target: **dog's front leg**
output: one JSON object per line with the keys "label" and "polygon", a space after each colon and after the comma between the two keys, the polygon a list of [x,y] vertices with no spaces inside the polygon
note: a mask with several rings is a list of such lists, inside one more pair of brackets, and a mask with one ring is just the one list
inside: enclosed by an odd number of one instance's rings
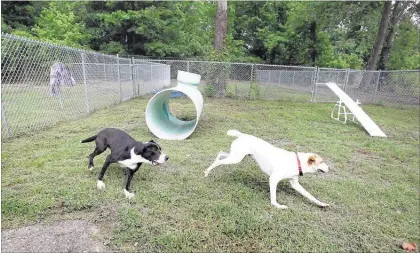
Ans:
{"label": "dog's front leg", "polygon": [[210,171],[215,168],[215,167],[219,165],[218,162],[219,161],[221,157],[225,157],[229,156],[229,153],[228,153],[221,151],[220,151],[217,156],[215,160],[205,171],[205,177],[207,177]]}
{"label": "dog's front leg", "polygon": [[129,168],[125,168],[125,175],[126,173],[125,184],[124,191],[125,197],[129,199],[134,198],[135,194],[130,192],[129,187],[130,189],[130,185],[135,172],[137,171],[140,166],[137,167],[137,168],[133,170]]}
{"label": "dog's front leg", "polygon": [[291,187],[308,199],[312,202],[321,207],[327,207],[330,205],[320,201],[314,197],[301,186],[297,178],[293,178],[289,180],[291,184]]}
{"label": "dog's front leg", "polygon": [[269,179],[270,193],[270,200],[272,205],[280,209],[285,209],[289,208],[285,205],[281,205],[278,203],[277,202],[276,198],[277,186],[279,182],[282,179],[277,178],[277,177],[272,175]]}

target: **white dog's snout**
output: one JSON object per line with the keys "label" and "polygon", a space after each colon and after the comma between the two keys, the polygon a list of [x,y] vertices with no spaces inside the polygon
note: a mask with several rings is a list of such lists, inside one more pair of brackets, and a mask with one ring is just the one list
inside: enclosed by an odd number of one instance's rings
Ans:
{"label": "white dog's snout", "polygon": [[327,173],[329,170],[329,165],[327,163],[323,162],[320,164],[319,164],[317,169],[322,171],[323,172]]}

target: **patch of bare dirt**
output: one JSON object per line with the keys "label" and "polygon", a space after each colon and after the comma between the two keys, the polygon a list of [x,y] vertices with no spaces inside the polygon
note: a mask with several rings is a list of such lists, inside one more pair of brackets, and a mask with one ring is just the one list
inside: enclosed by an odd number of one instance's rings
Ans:
{"label": "patch of bare dirt", "polygon": [[1,251],[4,252],[99,252],[110,251],[104,246],[105,244],[100,229],[95,225],[83,220],[64,220],[48,224],[38,224],[15,229],[8,229],[2,230],[2,240]]}

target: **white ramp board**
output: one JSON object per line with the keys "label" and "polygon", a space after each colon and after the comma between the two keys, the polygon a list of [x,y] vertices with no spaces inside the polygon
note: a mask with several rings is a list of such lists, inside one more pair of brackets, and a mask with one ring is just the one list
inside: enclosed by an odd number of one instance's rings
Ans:
{"label": "white ramp board", "polygon": [[361,124],[371,136],[384,137],[386,137],[385,133],[380,129],[364,111],[343,91],[334,83],[329,82],[331,83],[326,83],[326,84],[343,102]]}

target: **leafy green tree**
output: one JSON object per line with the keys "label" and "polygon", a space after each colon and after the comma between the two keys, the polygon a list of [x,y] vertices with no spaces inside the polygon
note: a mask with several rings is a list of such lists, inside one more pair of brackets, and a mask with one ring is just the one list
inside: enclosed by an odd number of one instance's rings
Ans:
{"label": "leafy green tree", "polygon": [[[394,43],[395,32],[399,29],[400,25],[403,20],[410,20],[406,25],[418,26],[419,25],[418,20],[415,16],[420,10],[420,3],[410,2],[403,2],[397,1],[393,6],[392,14],[391,15],[390,20],[383,47],[380,55],[379,68],[383,70],[388,69],[389,58],[391,49]],[[408,46],[408,44],[401,41],[398,44],[402,43]],[[405,25],[401,26],[404,30]],[[417,25],[415,21],[415,20],[417,20]],[[410,49],[406,50],[410,52]]]}
{"label": "leafy green tree", "polygon": [[[228,24],[223,50],[217,54],[214,49],[216,2],[192,1],[183,2],[135,1],[79,1],[75,2],[13,1],[2,1],[2,32],[40,39],[77,47],[83,47],[110,54],[187,58],[196,57],[218,61],[247,61],[291,65],[307,65],[325,67],[352,68],[361,69],[366,67],[379,30],[383,2],[295,2],[272,2],[250,1],[228,2],[227,20]],[[420,4],[411,2],[397,2],[392,6],[392,11],[379,66],[384,69],[416,68],[418,49],[416,40],[419,24],[415,22]]]}
{"label": "leafy green tree", "polygon": [[39,17],[36,19],[36,23],[32,30],[35,35],[41,40],[48,41],[69,46],[78,47],[85,47],[90,36],[86,33],[84,25],[85,24],[76,22],[74,11],[73,12],[74,3],[70,2],[49,2],[48,8],[44,8],[41,12]]}
{"label": "leafy green tree", "polygon": [[396,33],[392,48],[390,54],[391,54],[388,65],[390,69],[420,69],[420,63],[419,40],[419,31],[409,18],[407,18],[400,24]]}
{"label": "leafy green tree", "polygon": [[[210,20],[215,17],[209,17],[213,11],[209,10],[214,6],[207,3],[197,2],[188,2],[164,3],[157,5],[147,5],[135,6],[136,10],[130,9],[130,5],[123,6],[115,4],[103,7],[106,8],[112,8],[107,12],[97,13],[87,24],[91,24],[100,27],[103,36],[96,35],[94,40],[95,46],[100,49],[108,49],[113,48],[119,51],[124,50],[126,54],[134,54],[165,57],[164,56],[186,57],[200,55],[204,55],[211,49],[211,37],[214,32],[209,24]],[[102,46],[112,42],[111,46]],[[122,46],[117,46],[118,42]]]}
{"label": "leafy green tree", "polygon": [[373,46],[371,54],[366,67],[367,70],[376,70],[377,64],[379,60],[380,53],[382,49],[383,44],[385,40],[386,32],[388,28],[389,21],[392,8],[392,2],[389,1],[384,3],[383,9],[380,22],[379,27],[377,38]]}
{"label": "leafy green tree", "polygon": [[1,6],[2,12],[1,14],[2,18],[2,32],[7,33],[12,33],[15,31],[24,31],[28,34],[32,34],[30,30],[35,24],[35,19],[39,14],[44,6],[45,6],[49,3],[43,2],[17,1],[1,1]]}
{"label": "leafy green tree", "polygon": [[275,63],[283,63],[280,59],[285,50],[284,42],[285,42],[284,26],[286,15],[286,4],[278,2],[261,2],[246,1],[242,2],[232,2],[233,6],[235,6],[234,26],[233,36],[236,41],[243,41],[243,47],[249,56],[254,57],[258,57],[268,62]]}

